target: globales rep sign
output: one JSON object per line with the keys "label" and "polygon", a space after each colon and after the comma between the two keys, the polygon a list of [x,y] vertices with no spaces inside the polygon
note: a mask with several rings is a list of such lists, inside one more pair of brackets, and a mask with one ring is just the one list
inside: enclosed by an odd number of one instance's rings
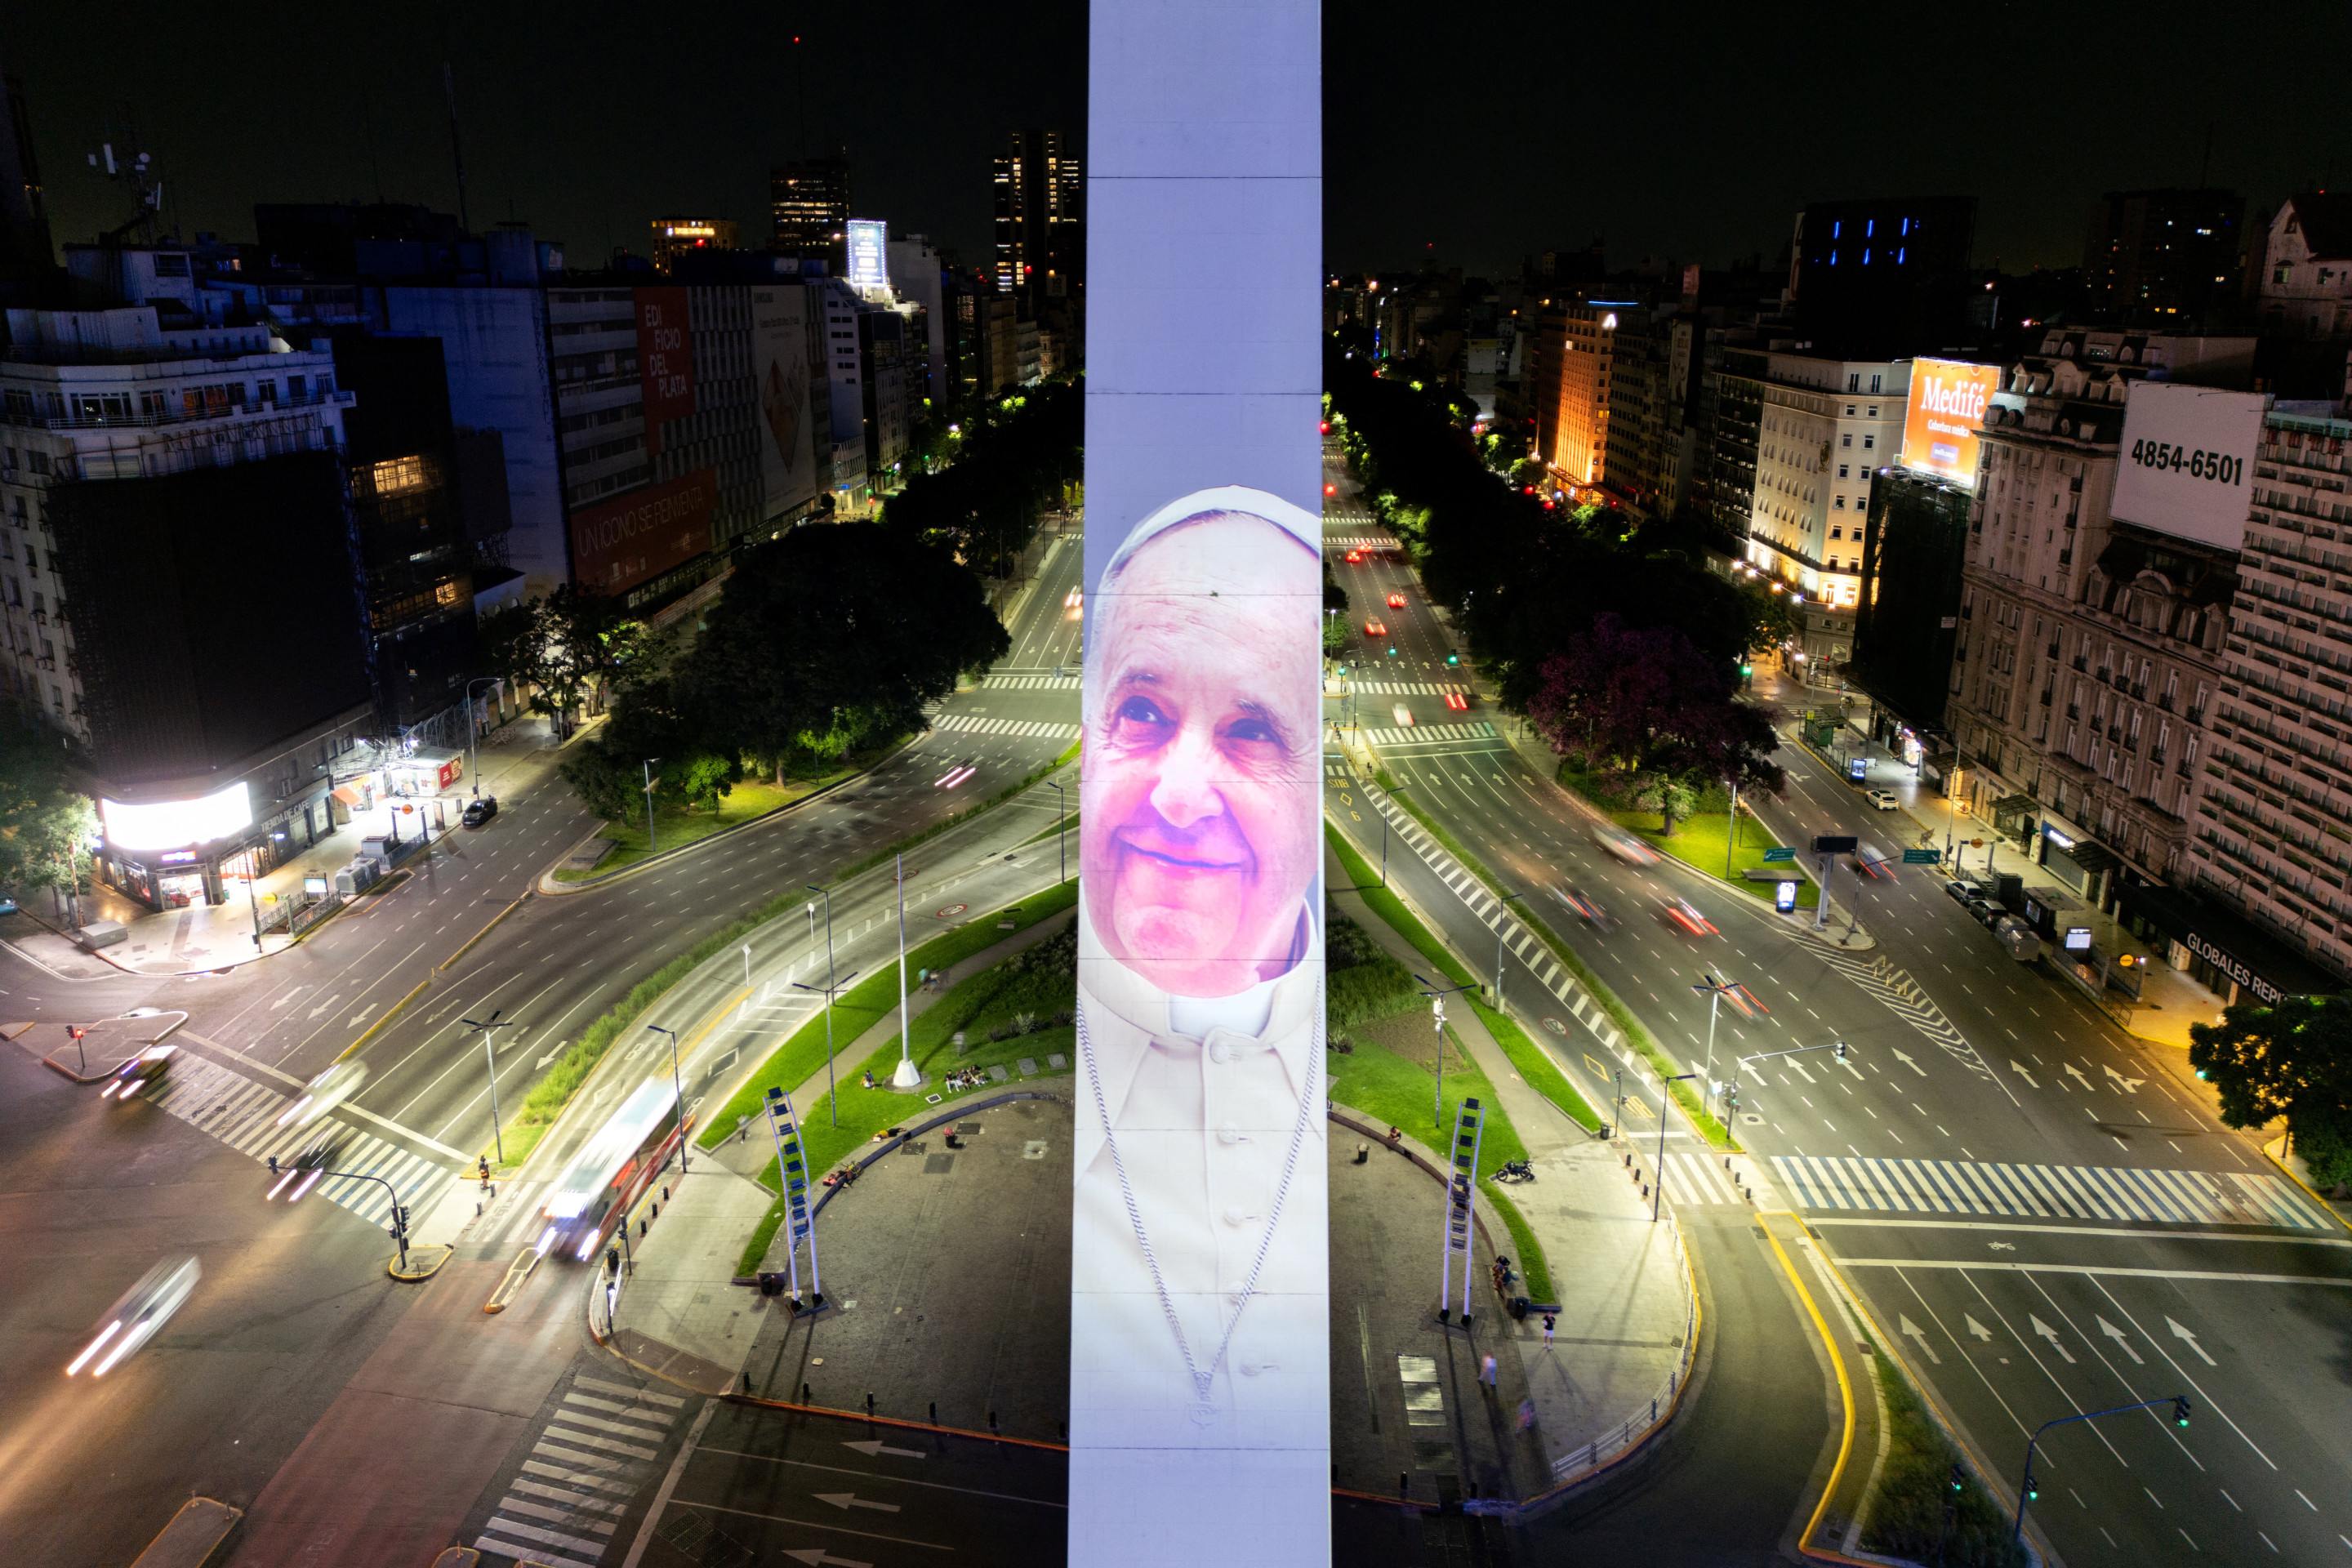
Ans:
{"label": "globales rep sign", "polygon": [[1937,476],[1966,488],[1973,489],[1978,456],[1978,428],[2002,374],[1999,367],[1922,357],[1914,361],[1900,459],[1902,467]]}

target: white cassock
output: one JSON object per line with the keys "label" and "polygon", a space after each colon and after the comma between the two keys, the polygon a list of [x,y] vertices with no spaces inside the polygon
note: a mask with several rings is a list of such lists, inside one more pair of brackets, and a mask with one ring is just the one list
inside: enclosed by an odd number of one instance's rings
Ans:
{"label": "white cassock", "polygon": [[[1071,1418],[1073,1446],[1230,1448],[1328,1447],[1328,1256],[1325,1074],[1318,1056],[1325,980],[1319,930],[1303,909],[1297,955],[1288,971],[1230,998],[1174,998],[1082,940],[1077,996],[1082,1029],[1076,1124]],[[1106,1107],[1141,1226],[1199,1372],[1213,1372],[1204,1411],[1157,1289],[1102,1126]],[[1242,1300],[1255,1264],[1255,1286]]]}

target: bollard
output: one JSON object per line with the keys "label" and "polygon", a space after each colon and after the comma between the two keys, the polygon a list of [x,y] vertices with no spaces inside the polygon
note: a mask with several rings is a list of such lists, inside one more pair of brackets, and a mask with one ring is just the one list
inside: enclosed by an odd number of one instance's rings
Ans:
{"label": "bollard", "polygon": [[929,1417],[930,1424],[936,1426],[939,1421],[936,1401],[931,1401],[929,1405]]}
{"label": "bollard", "polygon": [[801,1386],[802,1403],[806,1404],[814,1404],[811,1385],[804,1381]]}
{"label": "bollard", "polygon": [[990,1430],[992,1435],[997,1434],[999,1429],[997,1413],[992,1408],[987,1413],[987,1420]]}
{"label": "bollard", "polygon": [[870,1418],[875,1414],[876,1402],[874,1394],[869,1389],[865,1397],[866,1408]]}
{"label": "bollard", "polygon": [[1648,1184],[1644,1182],[1640,1188],[1640,1194],[1642,1198],[1646,1199],[1650,1196],[1650,1189]]}
{"label": "bollard", "polygon": [[666,1182],[661,1188],[663,1201],[667,1202],[670,1196],[670,1187]]}
{"label": "bollard", "polygon": [[638,1231],[641,1238],[646,1235],[647,1220],[641,1218],[638,1225]]}
{"label": "bollard", "polygon": [[1403,1498],[1409,1494],[1409,1472],[1400,1471],[1399,1498]]}

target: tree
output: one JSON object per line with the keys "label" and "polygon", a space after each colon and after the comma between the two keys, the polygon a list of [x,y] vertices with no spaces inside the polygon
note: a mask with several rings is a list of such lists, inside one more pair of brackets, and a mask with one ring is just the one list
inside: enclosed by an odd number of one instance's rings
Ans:
{"label": "tree", "polygon": [[2273,1005],[2241,1003],[2226,1009],[2220,1023],[2190,1026],[2189,1064],[2216,1089],[2222,1121],[2234,1128],[2259,1127],[2283,1117],[2314,1173],[2330,1185],[2352,1182],[2352,994],[2290,997]]}
{"label": "tree", "polygon": [[0,884],[21,896],[45,889],[64,893],[71,920],[79,921],[78,896],[88,889],[88,849],[99,834],[99,820],[92,802],[72,785],[64,738],[11,714],[0,715]]}
{"label": "tree", "polygon": [[[1654,793],[1672,782],[1692,788],[1727,782],[1778,793],[1785,782],[1780,769],[1769,758],[1776,744],[1769,710],[1742,702],[1736,697],[1736,669],[1703,654],[1675,627],[1631,628],[1615,614],[1603,614],[1542,666],[1538,687],[1526,708],[1530,719],[1557,752],[1638,778]],[[1665,794],[1655,806],[1668,821],[1689,811],[1689,805]]]}
{"label": "tree", "polygon": [[657,670],[668,649],[667,639],[651,633],[614,599],[566,584],[546,597],[501,607],[482,620],[478,635],[492,673],[505,677],[524,697],[529,707],[549,718],[559,735],[569,733],[575,714],[584,707],[591,715],[603,710],[622,688]]}
{"label": "tree", "polygon": [[1662,820],[1661,837],[1672,837],[1677,818],[1687,818],[1696,808],[1696,794],[1683,777],[1667,773],[1654,773],[1635,797],[1638,808],[1659,811]]}

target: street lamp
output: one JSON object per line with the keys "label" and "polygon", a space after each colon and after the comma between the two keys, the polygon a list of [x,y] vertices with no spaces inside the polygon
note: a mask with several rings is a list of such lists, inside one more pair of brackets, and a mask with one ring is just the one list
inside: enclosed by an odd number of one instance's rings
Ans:
{"label": "street lamp", "polygon": [[653,798],[654,782],[650,771],[652,766],[661,759],[657,757],[645,760],[643,764],[645,780],[644,790],[647,813],[648,844],[648,856],[657,851],[654,816],[654,805]]}
{"label": "street lamp", "polygon": [[832,1015],[834,1002],[848,977],[835,978],[829,889],[815,884],[805,884],[806,889],[819,893],[824,903],[827,968],[828,982],[823,988],[794,982],[794,988],[824,995],[828,1064],[828,1091],[832,1125],[837,1128],[837,1086],[835,1082],[834,1055],[835,1048]]}
{"label": "street lamp", "polygon": [[1710,973],[1703,974],[1703,983],[1692,984],[1693,992],[1709,995],[1709,1025],[1704,1076],[1706,1082],[1712,1087],[1712,1063],[1717,1015],[1720,1004],[1727,995],[1743,1016],[1752,1018],[1762,1005],[1745,985],[1738,983],[1719,980]]}
{"label": "street lamp", "polygon": [[1445,1018],[1441,999],[1445,995],[1474,989],[1473,982],[1441,988],[1416,972],[1412,977],[1422,988],[1422,994],[1432,1001],[1433,1025],[1436,1035],[1436,1085],[1433,1105],[1433,1124],[1443,1131],[1442,1105],[1444,1065],[1444,1029]]}
{"label": "street lamp", "polygon": [[475,689],[485,684],[502,689],[503,678],[479,678],[467,683],[465,695],[468,724],[469,774],[471,781],[471,794],[479,796],[478,755],[478,744],[479,725],[474,704]]}
{"label": "street lamp", "polygon": [[[668,1037],[672,1050],[674,1090],[677,1096],[677,1112],[682,1126],[687,1113],[679,1064],[677,1035],[674,1030],[659,1026],[647,1024],[646,1030]],[[681,1176],[688,1171],[687,1141],[681,1139],[679,1146],[680,1171]]]}
{"label": "street lamp", "polygon": [[493,1042],[496,1029],[517,1026],[515,1021],[499,1022],[503,1009],[492,1011],[488,1019],[479,1021],[461,1017],[461,1025],[482,1033],[487,1065],[489,1075],[489,1092],[493,1114],[494,1148],[503,1166],[502,1126],[498,1100],[497,1072]]}
{"label": "street lamp", "polygon": [[1057,824],[1057,860],[1058,868],[1057,885],[1066,880],[1066,794],[1065,788],[1058,781],[1045,780],[1047,786],[1055,790],[1059,803]]}
{"label": "street lamp", "polygon": [[744,962],[746,989],[750,987],[752,982],[751,963],[752,951],[751,945],[748,942],[742,945],[741,952]]}
{"label": "street lamp", "polygon": [[1654,1206],[1653,1218],[1654,1225],[1660,1218],[1664,1174],[1664,1160],[1668,1105],[1671,1083],[1695,1079],[1699,1075],[1685,1073],[1662,1079],[1661,1087],[1661,1105],[1658,1118],[1660,1130],[1655,1174],[1655,1184],[1653,1191]]}
{"label": "street lamp", "polygon": [[1524,895],[1517,891],[1497,891],[1496,930],[1497,946],[1495,973],[1496,1008],[1498,1014],[1504,1010],[1505,924],[1506,907],[1511,902],[1522,899]]}

